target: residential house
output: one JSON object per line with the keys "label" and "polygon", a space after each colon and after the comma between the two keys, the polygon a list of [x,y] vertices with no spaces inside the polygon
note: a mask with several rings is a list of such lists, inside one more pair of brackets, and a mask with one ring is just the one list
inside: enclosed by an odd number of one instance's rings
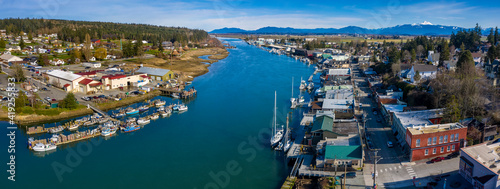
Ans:
{"label": "residential house", "polygon": [[49,63],[53,65],[57,65],[55,66],[59,65],[63,65],[65,62],[61,59],[52,59],[54,60],[50,60]]}
{"label": "residential house", "polygon": [[497,59],[492,62],[485,64],[484,68],[487,78],[491,80],[493,86],[500,86],[500,59]]}
{"label": "residential house", "polygon": [[457,64],[457,60],[458,59],[454,58],[451,60],[445,60],[443,63],[444,67],[445,65],[447,69],[451,71],[455,71],[456,69]]}
{"label": "residential house", "polygon": [[7,62],[11,62],[22,61],[24,60],[16,56],[12,55],[9,53],[5,53],[0,56],[0,60],[7,63]]}
{"label": "residential house", "polygon": [[418,65],[413,65],[409,71],[406,76],[407,79],[411,79],[410,80],[412,83],[415,82],[414,77],[415,76],[417,71],[418,71],[421,77],[421,80],[426,79],[434,78],[437,73],[437,68],[435,65],[431,65],[417,64]]}
{"label": "residential house", "polygon": [[433,65],[437,66],[439,65],[440,53],[436,53],[433,51],[428,51],[428,57],[427,59],[430,63],[431,61]]}
{"label": "residential house", "polygon": [[499,189],[500,187],[499,172],[500,174],[500,167],[499,163],[500,157],[498,153],[498,149],[500,148],[500,143],[486,144],[488,143],[482,143],[480,144],[463,148],[460,150],[459,169],[459,174],[464,177],[467,182],[471,183],[474,189]]}
{"label": "residential house", "polygon": [[446,124],[424,125],[414,126],[408,127],[406,133],[406,148],[410,153],[410,161],[415,161],[432,158],[445,155],[451,153],[460,151],[458,150],[465,146],[465,141],[467,134],[467,127],[462,125],[459,123],[450,123]]}
{"label": "residential house", "polygon": [[144,73],[148,75],[152,80],[161,81],[166,81],[175,77],[173,72],[171,70],[158,68],[146,67],[141,67],[141,68],[136,71],[136,72],[140,73]]}
{"label": "residential house", "polygon": [[479,52],[476,52],[472,53],[472,56],[474,60],[476,66],[477,65],[481,65],[483,62],[483,54]]}
{"label": "residential house", "polygon": [[473,127],[478,130],[481,134],[480,140],[479,143],[482,143],[488,141],[495,139],[494,138],[497,134],[497,125],[488,125],[474,118],[469,118],[461,121],[462,124],[468,127]]}

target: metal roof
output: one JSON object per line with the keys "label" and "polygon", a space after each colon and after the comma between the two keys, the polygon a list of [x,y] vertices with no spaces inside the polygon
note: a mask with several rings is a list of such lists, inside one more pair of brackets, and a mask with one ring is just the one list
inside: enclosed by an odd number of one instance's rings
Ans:
{"label": "metal roof", "polygon": [[362,159],[362,150],[361,145],[347,146],[333,146],[329,145],[325,147],[325,159]]}
{"label": "metal roof", "polygon": [[166,74],[171,71],[167,69],[154,68],[148,67],[141,67],[140,69],[135,72],[145,73],[149,75],[162,76],[166,75]]}
{"label": "metal roof", "polygon": [[48,74],[48,75],[62,79],[70,81],[73,81],[81,77],[83,77],[82,76],[75,74],[71,72],[67,72],[60,70],[54,70],[46,73]]}

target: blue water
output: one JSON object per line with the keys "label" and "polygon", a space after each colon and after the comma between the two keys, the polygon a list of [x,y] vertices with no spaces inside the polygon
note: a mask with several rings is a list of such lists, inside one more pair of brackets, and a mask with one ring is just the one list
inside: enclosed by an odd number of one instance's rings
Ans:
{"label": "blue water", "polygon": [[[300,77],[308,78],[314,69],[289,57],[273,55],[237,39],[225,39],[236,49],[228,49],[230,55],[225,59],[210,65],[208,74],[195,78],[192,85],[198,92],[197,99],[185,102],[189,108],[187,112],[173,115],[168,118],[161,118],[132,133],[122,133],[105,140],[101,137],[60,147],[55,152],[48,154],[34,154],[26,148],[27,136],[22,129],[16,130],[16,182],[7,181],[8,143],[6,122],[1,122],[0,137],[0,160],[2,175],[0,182],[1,188],[37,188],[41,187],[64,188],[236,188],[279,188],[289,172],[283,155],[274,151],[269,148],[269,131],[273,115],[274,91],[278,92],[278,123],[285,124],[286,113],[291,111],[289,101],[291,94],[291,77],[295,78],[295,88],[299,89]],[[293,126],[298,125],[300,109],[293,112]],[[166,97],[158,97],[172,104],[176,101]],[[41,135],[35,137],[47,137],[50,135]],[[294,90],[296,96],[300,91]]]}

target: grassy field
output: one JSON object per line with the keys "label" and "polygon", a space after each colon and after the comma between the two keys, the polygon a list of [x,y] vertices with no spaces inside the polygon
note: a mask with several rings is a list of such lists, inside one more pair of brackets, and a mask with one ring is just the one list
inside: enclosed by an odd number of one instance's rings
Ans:
{"label": "grassy field", "polygon": [[138,96],[128,97],[119,101],[112,101],[98,104],[98,108],[104,111],[106,111],[117,108],[129,105],[135,103],[143,101],[149,99],[153,98],[161,94],[161,92],[157,90],[156,90],[149,93],[142,95]]}

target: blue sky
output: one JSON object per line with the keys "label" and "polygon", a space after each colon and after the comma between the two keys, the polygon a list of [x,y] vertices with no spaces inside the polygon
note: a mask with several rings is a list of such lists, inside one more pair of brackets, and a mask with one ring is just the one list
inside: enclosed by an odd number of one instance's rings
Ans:
{"label": "blue sky", "polygon": [[331,0],[327,1],[307,0],[273,0],[261,1],[239,0],[190,0],[186,1],[154,0],[135,1],[131,0],[112,0],[108,1],[98,0],[75,1],[67,0],[0,0],[0,18],[17,17],[23,18],[27,17],[97,21],[104,21],[128,23],[140,23],[169,26],[179,26],[202,29],[209,31],[224,27],[237,27],[245,29],[256,29],[267,26],[303,28],[338,28],[348,26],[358,26],[368,28],[381,28],[404,24],[421,23],[425,21],[435,24],[465,27],[469,28],[474,27],[477,22],[484,28],[489,27],[500,26],[500,0],[486,1],[482,0],[476,1],[411,1],[391,0],[387,1],[371,0]]}

